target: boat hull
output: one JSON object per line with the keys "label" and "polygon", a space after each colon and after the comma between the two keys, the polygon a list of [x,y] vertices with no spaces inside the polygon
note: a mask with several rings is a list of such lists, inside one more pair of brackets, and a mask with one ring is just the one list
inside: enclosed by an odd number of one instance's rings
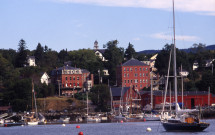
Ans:
{"label": "boat hull", "polygon": [[162,124],[166,131],[177,131],[192,132],[199,132],[204,130],[211,124],[207,123],[173,123],[163,122]]}

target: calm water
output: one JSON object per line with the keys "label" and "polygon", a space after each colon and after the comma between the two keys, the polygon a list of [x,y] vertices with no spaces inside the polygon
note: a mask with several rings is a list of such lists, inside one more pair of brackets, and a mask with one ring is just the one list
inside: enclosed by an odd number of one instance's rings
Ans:
{"label": "calm water", "polygon": [[[30,126],[26,126],[4,127],[0,127],[0,135],[77,135],[81,131],[86,135],[145,135],[143,134],[152,135],[176,135],[174,134],[183,135],[188,135],[192,134],[199,135],[215,135],[215,119],[211,120],[206,121],[212,124],[203,132],[190,133],[190,132],[179,133],[173,132],[166,132],[160,123],[161,122],[134,122],[114,123],[101,123],[83,124],[79,124],[81,128],[77,129],[76,128],[77,124],[66,124],[66,126],[65,127],[61,125],[46,125]],[[146,127],[149,127],[153,130],[150,132],[146,132]]]}

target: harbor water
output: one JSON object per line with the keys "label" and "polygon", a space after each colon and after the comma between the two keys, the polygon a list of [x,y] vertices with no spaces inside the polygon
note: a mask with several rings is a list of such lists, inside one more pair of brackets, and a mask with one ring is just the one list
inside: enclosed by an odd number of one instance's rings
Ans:
{"label": "harbor water", "polygon": [[[183,135],[188,135],[192,134],[199,135],[215,135],[215,119],[210,119],[212,120],[206,120],[203,122],[208,122],[211,124],[210,125],[207,129],[202,132],[166,132],[163,127],[161,123],[157,121],[135,122],[126,122],[120,123],[122,122],[114,123],[96,123],[76,124],[69,124],[61,125],[63,124],[47,125],[27,126],[22,126],[4,127],[0,127],[0,135],[77,135],[80,133],[78,132],[83,132],[83,135],[145,135],[143,134],[152,135],[176,135],[174,134]],[[151,132],[147,132],[146,130],[149,126],[151,128]],[[77,125],[81,126],[79,127],[81,128],[76,128]]]}

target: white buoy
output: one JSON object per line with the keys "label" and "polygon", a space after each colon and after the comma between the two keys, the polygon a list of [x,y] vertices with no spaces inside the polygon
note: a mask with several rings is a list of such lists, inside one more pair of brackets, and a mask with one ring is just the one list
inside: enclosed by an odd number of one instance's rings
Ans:
{"label": "white buoy", "polygon": [[65,124],[62,124],[62,126],[65,126]]}
{"label": "white buoy", "polygon": [[20,125],[23,127],[25,125]]}
{"label": "white buoy", "polygon": [[149,126],[146,130],[147,132],[151,132],[151,128]]}

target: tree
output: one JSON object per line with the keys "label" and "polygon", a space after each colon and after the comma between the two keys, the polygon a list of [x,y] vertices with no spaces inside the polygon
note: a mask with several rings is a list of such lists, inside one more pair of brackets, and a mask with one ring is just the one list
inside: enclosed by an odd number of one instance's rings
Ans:
{"label": "tree", "polygon": [[132,58],[132,57],[135,58],[136,56],[136,52],[132,44],[129,42],[129,44],[127,48],[126,49],[125,54],[125,58],[128,60]]}
{"label": "tree", "polygon": [[104,54],[104,56],[108,61],[109,62],[105,63],[105,67],[108,69],[110,76],[110,83],[113,84],[115,83],[116,79],[116,67],[122,63],[124,59],[124,49],[122,48],[118,48],[117,43],[118,45],[118,41],[116,40],[112,40],[114,41],[110,41],[106,44],[107,48]]}
{"label": "tree", "polygon": [[44,48],[40,45],[42,44],[38,43],[36,50],[34,54],[36,60],[36,64],[40,66],[41,66],[44,60]]}
{"label": "tree", "polygon": [[99,111],[106,112],[110,110],[110,105],[108,105],[108,102],[110,102],[110,94],[109,87],[107,85],[102,84],[94,86],[91,90],[91,93],[89,94],[90,98],[95,106],[96,104],[97,106],[96,111]]}
{"label": "tree", "polygon": [[27,53],[27,49],[25,40],[21,39],[19,42],[18,47],[18,52],[16,58],[16,67],[23,67],[26,63]]}

